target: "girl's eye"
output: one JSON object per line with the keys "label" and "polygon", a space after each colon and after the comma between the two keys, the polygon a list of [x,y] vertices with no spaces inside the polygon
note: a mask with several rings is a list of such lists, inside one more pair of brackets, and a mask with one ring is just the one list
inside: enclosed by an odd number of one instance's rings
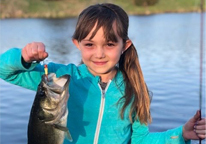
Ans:
{"label": "girl's eye", "polygon": [[94,45],[91,43],[86,43],[85,45],[86,47],[90,47]]}
{"label": "girl's eye", "polygon": [[108,43],[107,45],[108,47],[112,47],[116,45],[113,43]]}

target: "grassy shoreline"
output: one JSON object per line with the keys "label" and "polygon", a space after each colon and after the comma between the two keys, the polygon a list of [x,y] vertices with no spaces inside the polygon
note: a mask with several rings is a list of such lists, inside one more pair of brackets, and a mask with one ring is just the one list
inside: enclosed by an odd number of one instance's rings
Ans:
{"label": "grassy shoreline", "polygon": [[159,1],[156,5],[152,6],[143,7],[134,5],[133,0],[127,0],[125,3],[125,0],[59,0],[55,1],[39,0],[1,0],[0,3],[0,17],[1,19],[10,18],[65,18],[74,17],[78,16],[81,11],[85,8],[92,4],[107,2],[116,4],[120,6],[130,15],[147,15],[165,13],[177,13],[196,12],[200,12],[200,1],[202,0],[159,0]]}

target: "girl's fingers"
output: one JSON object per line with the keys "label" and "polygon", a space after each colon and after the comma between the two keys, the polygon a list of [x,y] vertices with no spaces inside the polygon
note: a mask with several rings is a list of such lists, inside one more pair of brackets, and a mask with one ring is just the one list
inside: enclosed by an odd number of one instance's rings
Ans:
{"label": "girl's fingers", "polygon": [[36,53],[35,50],[36,49],[34,44],[32,43],[30,43],[27,45],[26,46],[22,51],[24,50],[24,54],[23,52],[22,55],[25,61],[28,62],[32,62],[32,61],[34,58],[34,54]]}
{"label": "girl's fingers", "polygon": [[198,137],[202,139],[205,139],[206,137],[206,135],[201,134],[197,134]]}
{"label": "girl's fingers", "polygon": [[203,125],[198,125],[194,126],[194,130],[198,137],[202,139],[205,139],[206,137],[206,125],[205,124]]}
{"label": "girl's fingers", "polygon": [[198,121],[197,122],[198,126],[199,124],[206,125],[206,119],[204,118]]}
{"label": "girl's fingers", "polygon": [[37,61],[41,61],[45,59],[47,56],[48,58],[48,54],[49,53],[45,52],[45,45],[43,43],[39,42],[32,42],[34,43],[29,43],[22,51],[22,55],[25,61],[28,62]]}
{"label": "girl's fingers", "polygon": [[206,138],[206,119],[204,118],[196,122],[195,127],[194,125],[194,130],[197,135],[199,138],[204,139]]}
{"label": "girl's fingers", "polygon": [[195,125],[194,128],[194,129],[199,130],[206,130],[206,125],[202,124],[204,125],[197,124],[199,125]]}
{"label": "girl's fingers", "polygon": [[201,134],[206,135],[206,130],[197,130],[197,128],[195,131],[197,134]]}
{"label": "girl's fingers", "polygon": [[45,59],[48,55],[47,51],[46,53],[45,50],[45,46],[41,44],[40,44],[37,50],[38,52],[38,56],[39,60],[41,60]]}

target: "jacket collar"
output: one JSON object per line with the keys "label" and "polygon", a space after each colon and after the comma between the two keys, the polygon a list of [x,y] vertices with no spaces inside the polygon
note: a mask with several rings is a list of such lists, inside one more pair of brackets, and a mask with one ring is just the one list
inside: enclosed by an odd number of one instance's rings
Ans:
{"label": "jacket collar", "polygon": [[[64,67],[60,67],[62,68],[58,69],[56,73],[57,77],[60,77],[67,74],[68,75],[74,75],[79,78],[84,78],[88,77],[92,79],[97,83],[99,82],[100,78],[99,76],[95,76],[92,74],[90,72],[85,64],[82,64],[78,66],[75,66],[74,64],[70,64]],[[118,70],[116,75],[115,76],[112,80],[113,81],[114,81],[118,84],[122,84],[123,80],[124,80],[122,72],[119,70]],[[74,70],[74,66],[75,68],[77,70]]]}
{"label": "jacket collar", "polygon": [[[78,66],[79,73],[80,73],[82,77],[92,77],[97,80],[98,80],[99,83],[100,78],[99,80],[99,76],[95,76],[92,74],[91,73],[88,69],[86,65],[84,64],[82,64]],[[124,79],[123,76],[122,72],[119,70],[117,70],[117,74],[115,76],[112,80],[113,82],[115,80],[118,84],[123,82]]]}

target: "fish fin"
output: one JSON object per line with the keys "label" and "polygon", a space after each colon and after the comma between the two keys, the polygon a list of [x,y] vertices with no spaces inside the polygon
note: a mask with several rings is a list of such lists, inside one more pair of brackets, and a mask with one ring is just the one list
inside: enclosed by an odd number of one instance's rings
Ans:
{"label": "fish fin", "polygon": [[65,132],[66,137],[71,143],[73,140],[68,128],[64,126],[58,124],[54,124],[54,126],[55,128]]}
{"label": "fish fin", "polygon": [[72,137],[68,129],[65,133],[67,139],[71,142],[73,141]]}

